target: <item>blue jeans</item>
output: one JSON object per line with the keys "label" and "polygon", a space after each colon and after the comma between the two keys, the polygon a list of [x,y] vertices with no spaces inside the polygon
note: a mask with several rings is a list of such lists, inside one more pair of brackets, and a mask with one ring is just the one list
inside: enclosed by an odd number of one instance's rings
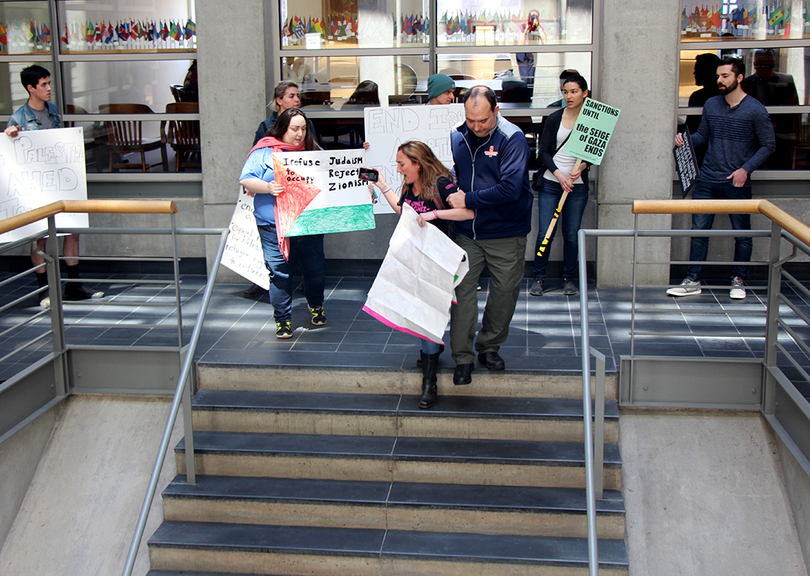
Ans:
{"label": "blue jeans", "polygon": [[293,283],[292,276],[297,267],[303,276],[303,289],[309,307],[318,307],[323,305],[325,280],[325,261],[322,235],[299,236],[290,238],[290,254],[289,261],[285,261],[279,249],[276,229],[274,225],[257,226],[261,240],[266,267],[271,272],[270,300],[274,310],[275,322],[291,321]]}
{"label": "blue jeans", "polygon": [[563,193],[562,186],[556,181],[545,180],[544,187],[538,194],[539,218],[539,227],[535,250],[535,256],[533,270],[535,278],[545,278],[547,265],[550,253],[551,245],[558,228],[562,228],[563,242],[563,278],[572,279],[577,278],[578,246],[578,234],[586,205],[588,201],[588,190],[586,184],[575,184],[568,196],[561,212],[561,221],[555,227],[550,237],[549,242],[542,256],[536,256]]}
{"label": "blue jeans", "polygon": [[[699,180],[692,193],[692,199],[752,199],[752,193],[750,185],[737,188],[730,182],[726,183],[716,183],[704,182]],[[750,262],[753,248],[753,239],[749,237],[735,237],[734,262]],[[692,237],[691,241],[690,256],[691,261],[706,261],[708,252],[709,237]],[[692,230],[708,230],[712,228],[715,214],[692,214]],[[751,230],[751,223],[750,214],[729,214],[732,230]],[[687,278],[696,281],[700,279],[704,267],[701,263],[688,266]],[[745,280],[748,273],[748,266],[735,264],[732,269],[731,278],[738,276]]]}
{"label": "blue jeans", "polygon": [[437,354],[440,349],[440,344],[420,338],[421,344],[421,351],[428,355],[433,354]]}

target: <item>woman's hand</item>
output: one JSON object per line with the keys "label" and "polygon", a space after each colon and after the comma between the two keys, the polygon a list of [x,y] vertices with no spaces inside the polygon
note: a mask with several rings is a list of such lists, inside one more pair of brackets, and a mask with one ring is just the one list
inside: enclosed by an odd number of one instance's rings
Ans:
{"label": "woman's hand", "polygon": [[284,186],[273,181],[268,183],[268,192],[274,196],[278,196],[285,191]]}
{"label": "woman's hand", "polygon": [[554,171],[554,175],[557,179],[560,185],[564,191],[571,192],[573,188],[570,180],[568,175],[563,174],[561,170],[558,169]]}
{"label": "woman's hand", "polygon": [[571,172],[570,179],[573,183],[574,182],[580,177],[587,166],[586,166],[585,162],[580,162],[579,164],[579,168],[574,171]]}

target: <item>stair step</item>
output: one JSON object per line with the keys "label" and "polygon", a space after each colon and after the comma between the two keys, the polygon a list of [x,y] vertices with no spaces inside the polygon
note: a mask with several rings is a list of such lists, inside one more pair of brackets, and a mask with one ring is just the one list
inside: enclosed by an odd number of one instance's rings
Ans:
{"label": "stair step", "polygon": [[[200,521],[321,526],[408,530],[552,536],[587,537],[585,491],[579,489],[384,482],[214,476],[198,476],[196,485],[187,485],[185,476],[179,474],[163,492],[164,519],[174,521]],[[624,508],[620,491],[608,490],[596,504],[598,537],[624,539]]]}
{"label": "stair step", "polygon": [[[580,538],[545,537],[481,534],[421,532],[415,531],[217,523],[163,522],[149,541],[150,558],[153,568],[159,570],[210,570],[265,574],[270,573],[303,574],[330,576],[336,574],[377,575],[381,573],[400,574],[495,575],[499,576],[526,575],[587,575],[587,540]],[[598,543],[601,574],[627,574],[628,562],[624,541],[603,538]]]}
{"label": "stair step", "polygon": [[[268,476],[291,478],[329,478],[339,480],[360,480],[495,485],[565,487],[583,488],[585,484],[584,445],[579,442],[544,442],[515,440],[459,439],[411,437],[236,433],[232,432],[194,432],[194,441],[197,473],[209,475]],[[605,447],[604,485],[606,489],[621,489],[621,469],[618,445],[609,442]],[[178,473],[185,474],[185,438],[175,448]]]}
{"label": "stair step", "polygon": [[[311,434],[372,435],[425,437],[510,439],[531,440],[583,441],[582,399],[460,396],[442,396],[430,410],[420,410],[417,406],[419,397],[415,395],[381,394],[302,393],[296,392],[215,390],[201,389],[193,398],[194,430]],[[618,443],[618,410],[616,401],[608,400],[605,407],[605,440]]]}
{"label": "stair step", "polygon": [[[421,372],[415,367],[415,355],[413,369],[407,368],[401,371],[357,368],[289,366],[250,366],[200,363],[197,367],[199,389],[305,392],[316,389],[320,392],[327,393],[411,394],[421,389]],[[452,381],[452,360],[441,363],[438,376],[439,396],[495,396],[569,398],[582,398],[582,377],[580,372],[516,371],[508,369],[502,372],[490,372],[477,364],[473,374],[473,383],[467,386],[453,386]],[[606,398],[617,399],[617,374],[608,374],[606,380]]]}

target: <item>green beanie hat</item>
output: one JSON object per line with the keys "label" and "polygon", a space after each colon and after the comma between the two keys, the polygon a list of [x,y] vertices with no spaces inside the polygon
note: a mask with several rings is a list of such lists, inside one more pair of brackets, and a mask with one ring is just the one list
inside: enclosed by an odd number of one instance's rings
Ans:
{"label": "green beanie hat", "polygon": [[455,84],[452,78],[444,74],[434,74],[429,77],[428,82],[428,96],[430,100],[446,92],[455,88]]}

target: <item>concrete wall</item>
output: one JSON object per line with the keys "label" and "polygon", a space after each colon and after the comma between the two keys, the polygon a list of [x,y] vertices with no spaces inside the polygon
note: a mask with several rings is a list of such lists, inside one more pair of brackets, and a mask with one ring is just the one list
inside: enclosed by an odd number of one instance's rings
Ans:
{"label": "concrete wall", "polygon": [[[133,533],[171,404],[169,399],[98,396],[70,396],[62,410],[38,421],[37,441],[31,444],[29,453],[22,449],[33,436],[25,431],[13,440],[20,447],[9,454],[0,446],[2,514],[6,516],[5,484],[25,485],[28,489],[0,553],[0,573],[6,576],[59,574],[63,576],[111,575],[122,574]],[[146,542],[162,520],[162,502],[159,496],[154,501],[133,574],[143,576],[150,570]],[[176,473],[172,448],[182,436],[182,417],[181,413],[171,442],[168,458],[159,482],[158,495]],[[40,462],[32,478],[23,478],[21,468],[35,461]],[[50,439],[44,452],[42,438]]]}
{"label": "concrete wall", "polygon": [[786,489],[790,502],[805,561],[809,568],[808,573],[810,575],[810,480],[808,476],[810,469],[801,465],[777,436],[776,441]]}
{"label": "concrete wall", "polygon": [[55,422],[60,418],[63,404],[58,404],[16,433],[0,445],[0,503],[0,549],[8,536],[26,494],[50,439]]}
{"label": "concrete wall", "polygon": [[[599,229],[628,229],[634,227],[630,204],[634,199],[665,199],[671,197],[673,168],[672,141],[675,130],[675,115],[678,80],[679,3],[673,0],[604,0],[603,12],[601,63],[596,62],[601,71],[601,88],[596,98],[620,109],[621,114],[599,173]],[[631,279],[631,241],[620,239],[599,239],[597,271],[599,285],[605,287],[627,287]],[[644,241],[639,260],[666,260],[669,256],[669,243],[665,240]],[[661,282],[669,275],[665,265],[641,269],[640,283]],[[669,228],[670,217],[666,216],[649,216],[644,221],[650,223],[649,228]],[[638,18],[642,14],[655,14],[655,18]]]}
{"label": "concrete wall", "polygon": [[637,412],[624,410],[620,420],[620,447],[623,464],[623,491],[627,513],[627,537],[631,576],[669,576],[675,574],[694,576],[734,576],[751,575],[807,576],[808,572],[780,466],[775,437],[759,413],[716,414],[703,412]]}

